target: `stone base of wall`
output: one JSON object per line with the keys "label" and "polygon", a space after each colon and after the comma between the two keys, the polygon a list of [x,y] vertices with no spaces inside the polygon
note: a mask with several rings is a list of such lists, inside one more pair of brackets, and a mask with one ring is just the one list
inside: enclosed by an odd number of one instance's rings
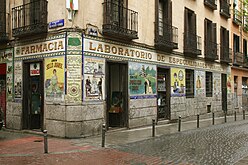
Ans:
{"label": "stone base of wall", "polygon": [[152,123],[152,119],[156,119],[157,117],[157,102],[156,98],[154,99],[140,99],[134,100],[136,99],[130,100],[129,118],[129,128],[139,127],[142,126],[151,125]]}
{"label": "stone base of wall", "polygon": [[101,127],[104,120],[104,116],[105,112],[103,104],[99,103],[97,104],[90,104],[79,106],[57,105],[46,105],[45,116],[45,127],[43,128],[47,129],[49,135],[60,137],[73,138],[83,137],[95,135],[100,134],[101,130]]}
{"label": "stone base of wall", "polygon": [[22,104],[20,103],[11,102],[7,102],[6,119],[6,128],[20,130],[22,129]]}

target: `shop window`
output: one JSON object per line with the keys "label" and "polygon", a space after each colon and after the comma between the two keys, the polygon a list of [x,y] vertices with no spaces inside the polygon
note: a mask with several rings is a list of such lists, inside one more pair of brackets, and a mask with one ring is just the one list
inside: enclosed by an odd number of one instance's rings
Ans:
{"label": "shop window", "polygon": [[194,70],[186,69],[186,98],[193,98],[194,96]]}
{"label": "shop window", "polygon": [[213,85],[212,72],[206,72],[206,97],[212,97],[213,89]]}
{"label": "shop window", "polygon": [[242,94],[248,94],[248,78],[246,77],[242,77]]}

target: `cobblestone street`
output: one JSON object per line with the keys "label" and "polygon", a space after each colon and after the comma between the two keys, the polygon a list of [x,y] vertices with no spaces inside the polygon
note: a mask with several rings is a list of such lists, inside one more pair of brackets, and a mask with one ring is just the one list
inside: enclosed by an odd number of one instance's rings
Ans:
{"label": "cobblestone street", "polygon": [[[161,135],[152,138],[151,135],[143,140],[135,141],[130,143],[130,138],[120,143],[109,143],[119,136],[137,133],[138,131],[127,130],[125,131],[117,131],[114,133],[108,132],[106,137],[107,141],[106,148],[101,148],[101,137],[96,137],[77,139],[62,139],[49,137],[49,154],[44,154],[43,147],[43,137],[24,133],[16,133],[5,131],[0,131],[0,164],[7,165],[46,164],[66,164],[107,165],[125,164],[129,165],[144,165],[157,164],[161,165],[170,164],[183,164],[207,165],[211,164],[216,165],[233,165],[231,164],[241,165],[248,164],[248,120],[238,120],[240,121],[222,124],[196,129],[194,123],[188,124],[187,127],[191,125],[191,129],[178,132]],[[176,130],[176,124],[168,127],[162,127],[159,129],[171,129]],[[141,128],[143,134],[145,129]],[[187,125],[182,123],[182,127]]]}
{"label": "cobblestone street", "polygon": [[165,164],[204,164],[223,165],[234,164],[243,157],[248,155],[248,128],[247,121],[242,123],[242,122],[212,126],[208,128],[187,131],[168,135],[164,135],[153,139],[146,140],[139,142],[128,144],[122,146],[117,148],[122,151],[127,152],[131,152],[133,153],[159,157],[163,160]]}

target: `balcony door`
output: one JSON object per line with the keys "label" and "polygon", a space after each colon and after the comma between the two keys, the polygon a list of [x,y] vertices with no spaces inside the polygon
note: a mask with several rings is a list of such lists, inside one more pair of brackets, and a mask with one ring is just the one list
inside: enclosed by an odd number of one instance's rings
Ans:
{"label": "balcony door", "polygon": [[111,13],[110,13],[112,16],[112,20],[114,25],[120,27],[124,27],[122,28],[126,27],[126,22],[125,17],[126,19],[125,15],[126,16],[124,8],[125,7],[124,0],[110,0],[111,2]]}
{"label": "balcony door", "polygon": [[216,44],[217,39],[216,36],[217,38],[216,31],[216,23],[214,23],[211,21],[207,19],[205,19],[204,22],[204,41],[205,39],[204,46],[204,50],[205,58],[212,60],[216,60],[217,58],[217,42]]}

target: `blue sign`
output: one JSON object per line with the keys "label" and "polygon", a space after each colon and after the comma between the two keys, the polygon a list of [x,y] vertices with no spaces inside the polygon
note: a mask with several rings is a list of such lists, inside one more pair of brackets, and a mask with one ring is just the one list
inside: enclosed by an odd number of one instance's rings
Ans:
{"label": "blue sign", "polygon": [[53,28],[60,27],[64,26],[64,19],[60,19],[62,20],[52,21],[54,22],[49,22],[49,29]]}

